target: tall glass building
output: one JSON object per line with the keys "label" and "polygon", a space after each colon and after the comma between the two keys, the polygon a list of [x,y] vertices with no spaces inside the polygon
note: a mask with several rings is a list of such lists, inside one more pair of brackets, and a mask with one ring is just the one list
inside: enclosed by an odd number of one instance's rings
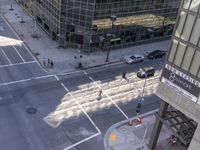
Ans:
{"label": "tall glass building", "polygon": [[27,7],[31,9],[33,15],[36,16],[37,20],[41,25],[53,39],[58,40],[60,46],[66,47],[79,45],[83,50],[90,51],[97,49],[105,50],[109,48],[119,48],[137,44],[169,38],[172,33],[179,6],[181,0],[17,0]]}
{"label": "tall glass building", "polygon": [[200,0],[182,0],[181,6],[177,20],[175,30],[172,37],[171,46],[166,62],[165,66],[163,70],[160,83],[157,89],[157,95],[164,101],[161,101],[159,112],[156,115],[157,117],[149,145],[150,149],[153,149],[156,145],[160,130],[163,124],[170,129],[175,136],[179,139],[182,144],[190,150],[198,150],[200,147]]}

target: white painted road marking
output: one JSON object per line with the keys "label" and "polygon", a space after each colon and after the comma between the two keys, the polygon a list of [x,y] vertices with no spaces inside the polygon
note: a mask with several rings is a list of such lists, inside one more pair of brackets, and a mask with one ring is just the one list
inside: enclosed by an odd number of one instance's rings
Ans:
{"label": "white painted road marking", "polygon": [[[64,84],[65,83],[61,83],[61,86],[67,91],[65,92],[69,92],[67,93],[71,95],[70,96],[74,99],[74,101],[80,108],[84,113],[93,125],[99,133],[101,133],[100,129],[99,129],[90,117],[81,105],[82,104],[80,104],[76,101],[74,96],[73,96],[69,90]],[[58,75],[54,75],[54,76],[58,82],[59,81],[61,80],[56,76]]]}
{"label": "white painted road marking", "polygon": [[64,149],[64,150],[68,150],[74,147],[87,141],[101,134],[102,133],[97,133],[93,135],[78,142]]}
{"label": "white painted road marking", "polygon": [[[113,100],[101,87],[90,75],[89,78],[89,79],[95,83],[99,89],[103,90],[102,91],[107,97],[117,108],[122,114],[126,119],[130,119],[129,118],[124,112],[117,104],[117,103],[113,101]],[[89,74],[85,71],[82,72],[86,75],[87,75]]]}
{"label": "white painted road marking", "polygon": [[22,65],[26,64],[37,63],[36,61],[28,61],[30,62],[25,62],[12,64],[5,65],[1,65],[0,68],[8,67],[13,66]]}
{"label": "white painted road marking", "polygon": [[54,77],[54,75],[50,74],[51,75],[42,76],[30,78],[21,80],[13,81],[11,82],[1,83],[0,86],[11,85],[12,84],[21,83],[33,80],[42,79],[50,77]]}
{"label": "white painted road marking", "polygon": [[16,47],[15,47],[13,43],[11,43],[12,46],[21,59],[24,63],[26,62],[18,51]]}
{"label": "white painted road marking", "polygon": [[[61,85],[66,91],[66,93],[67,91],[69,95],[73,98],[75,103],[76,103],[86,116],[92,124],[96,129],[96,130],[99,132],[95,134],[76,143],[69,146],[64,149],[64,150],[68,150],[76,146],[89,140],[101,134],[101,131],[100,130],[94,122],[87,113],[81,105],[82,104],[80,104],[76,101],[74,96],[73,96],[69,90],[64,84],[65,83],[61,83]],[[57,75],[54,75],[54,77],[55,77],[57,81],[61,81],[60,80]]]}
{"label": "white painted road marking", "polygon": [[27,51],[35,61],[42,70],[46,73],[47,73],[49,72],[45,70],[40,64],[34,56],[31,51],[30,49],[29,51],[29,49],[25,43],[25,41],[23,41],[24,40],[19,37],[19,36],[9,23],[3,15],[2,18],[4,21],[12,31],[14,34],[18,39],[18,40],[22,41],[23,44],[23,45]]}
{"label": "white painted road marking", "polygon": [[1,49],[1,50],[4,55],[9,63],[9,64],[13,64],[12,63],[2,48]]}

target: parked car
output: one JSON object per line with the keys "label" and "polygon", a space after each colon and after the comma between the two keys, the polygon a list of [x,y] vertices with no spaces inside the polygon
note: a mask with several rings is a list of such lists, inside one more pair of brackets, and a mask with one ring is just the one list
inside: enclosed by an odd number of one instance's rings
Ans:
{"label": "parked car", "polygon": [[168,24],[164,26],[165,33],[166,31],[167,33],[168,34],[172,34],[174,28],[174,24]]}
{"label": "parked car", "polygon": [[147,33],[147,35],[150,35],[148,36],[152,35],[156,36],[160,36],[164,34],[164,31],[162,27],[158,26],[153,26],[155,27],[151,27],[146,29]]}
{"label": "parked car", "polygon": [[154,76],[155,72],[155,69],[152,67],[147,67],[149,68],[144,68],[142,69],[141,67],[137,73],[137,77],[142,78],[146,78]]}
{"label": "parked car", "polygon": [[148,60],[149,59],[152,59],[161,58],[166,55],[166,51],[160,50],[155,50],[151,52],[147,55]]}
{"label": "parked car", "polygon": [[134,55],[126,56],[125,57],[125,62],[129,64],[140,62],[143,62],[144,58],[144,56],[143,55],[135,54]]}

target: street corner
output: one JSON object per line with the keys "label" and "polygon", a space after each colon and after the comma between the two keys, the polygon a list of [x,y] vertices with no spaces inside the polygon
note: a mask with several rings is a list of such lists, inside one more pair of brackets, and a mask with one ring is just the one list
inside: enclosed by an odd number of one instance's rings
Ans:
{"label": "street corner", "polygon": [[[107,149],[110,150],[131,150],[135,149],[134,150],[138,149],[141,143],[141,140],[130,130],[128,126],[121,126],[121,127],[113,129],[113,130],[109,132],[107,139]],[[144,145],[144,149],[148,149],[145,147]]]}
{"label": "street corner", "polygon": [[113,142],[117,140],[117,135],[113,132],[112,131],[109,135],[108,139],[110,139],[108,140]]}

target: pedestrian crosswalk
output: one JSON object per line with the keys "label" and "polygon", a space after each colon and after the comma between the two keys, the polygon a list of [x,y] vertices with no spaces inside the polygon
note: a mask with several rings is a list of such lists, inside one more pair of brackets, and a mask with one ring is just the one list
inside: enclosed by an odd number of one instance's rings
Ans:
{"label": "pedestrian crosswalk", "polygon": [[[144,79],[142,80],[137,78],[135,73],[132,73],[128,78],[128,80],[122,79],[119,77],[115,77],[117,78],[108,82],[97,81],[84,84],[80,85],[79,89],[71,91],[64,96],[60,105],[59,104],[55,111],[51,112],[49,115],[45,117],[45,121],[49,124],[55,127],[59,126],[64,120],[69,119],[73,117],[75,118],[80,116],[83,112],[77,104],[77,103],[82,106],[85,111],[89,114],[94,114],[98,111],[102,111],[110,109],[115,105],[115,106],[119,104],[125,104],[130,102],[137,98],[139,96],[141,96],[141,91],[142,91],[145,80]],[[160,72],[161,71],[157,71],[154,77],[150,78],[147,79],[145,88],[144,92],[144,96],[147,96],[152,94],[155,93],[156,88],[159,80]],[[99,90],[101,89],[103,91],[101,95],[102,96],[100,100],[96,100],[99,94]],[[64,83],[66,87],[68,85]],[[72,94],[73,98],[71,96]]]}
{"label": "pedestrian crosswalk", "polygon": [[16,43],[10,42],[9,45],[4,46],[0,46],[0,66],[1,68],[5,67],[9,67],[9,66],[25,64],[31,62],[35,62],[35,60],[33,58],[24,47],[23,45],[19,45],[19,44],[17,45]]}

